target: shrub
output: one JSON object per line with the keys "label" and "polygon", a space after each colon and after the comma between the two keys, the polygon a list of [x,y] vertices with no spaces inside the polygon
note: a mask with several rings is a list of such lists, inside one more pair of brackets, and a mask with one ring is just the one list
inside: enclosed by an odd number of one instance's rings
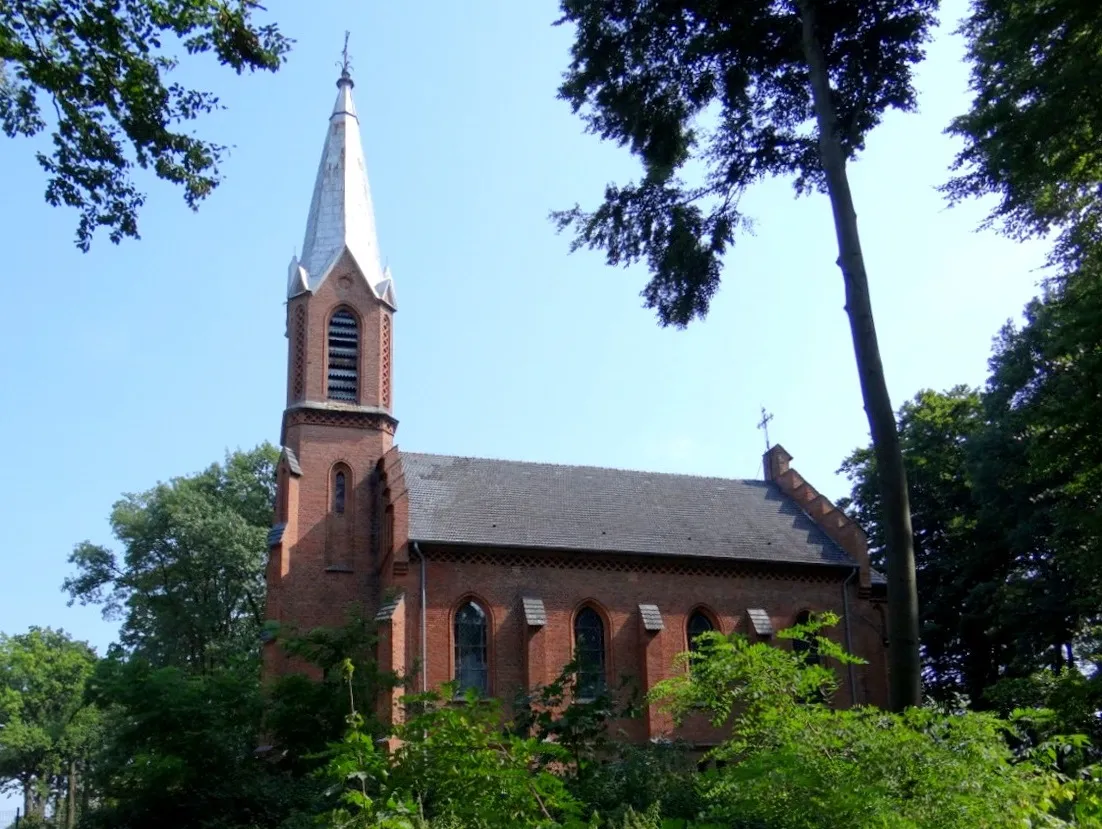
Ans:
{"label": "shrub", "polygon": [[[655,688],[654,697],[679,717],[691,710],[706,709],[715,724],[730,726],[733,736],[710,753],[725,764],[721,771],[700,778],[706,818],[727,826],[778,829],[814,829],[840,826],[956,828],[1061,825],[1050,809],[1063,790],[1061,781],[1032,762],[1016,762],[1005,737],[1012,724],[993,715],[967,712],[951,715],[916,707],[898,715],[868,707],[834,711],[826,705],[838,682],[826,659],[810,660],[806,651],[790,651],[761,643],[751,644],[744,636],[711,634],[697,651],[682,658],[692,664],[692,670]],[[854,660],[820,632],[838,619],[828,614],[806,626],[781,633],[782,637],[814,639],[819,654],[841,665]]]}

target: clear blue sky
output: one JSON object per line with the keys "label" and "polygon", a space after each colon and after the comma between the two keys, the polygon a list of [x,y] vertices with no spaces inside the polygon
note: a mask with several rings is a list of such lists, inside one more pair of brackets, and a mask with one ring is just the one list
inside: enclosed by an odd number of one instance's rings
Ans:
{"label": "clear blue sky", "polygon": [[[286,264],[302,240],[311,190],[330,110],[343,31],[351,29],[354,76],[382,248],[396,278],[395,402],[399,445],[410,450],[738,477],[760,477],[759,406],[775,412],[770,435],[793,453],[798,470],[833,498],[848,490],[835,472],[844,455],[867,439],[826,198],[795,199],[788,181],[766,183],[747,194],[743,206],[759,220],[756,235],[738,239],[709,319],[686,330],[660,329],[639,298],[646,271],[609,269],[597,253],[571,254],[546,217],[550,209],[597,201],[606,182],[628,180],[636,169],[626,151],[589,136],[554,91],[568,59],[571,31],[550,26],[558,10],[553,0],[419,4],[330,1],[271,4],[284,31],[298,40],[289,62],[278,74],[240,78],[204,63],[190,65],[188,79],[218,91],[229,109],[201,123],[203,134],[232,146],[222,187],[193,215],[169,186],[150,181],[139,240],[114,246],[101,237],[86,256],[72,246],[75,214],[46,206],[32,141],[0,139],[1,223],[7,266],[0,343],[0,432],[5,439],[0,498],[5,539],[0,549],[0,632],[17,633],[32,625],[60,626],[104,650],[116,630],[92,608],[68,608],[60,589],[74,542],[112,542],[106,516],[120,494],[200,469],[231,448],[278,440],[285,379],[284,298]],[[973,231],[984,213],[980,204],[948,211],[934,187],[944,181],[954,147],[941,130],[968,103],[961,47],[948,25],[919,72],[921,113],[889,116],[851,172],[887,376],[896,407],[920,388],[982,382],[993,334],[1035,293],[1042,250]],[[947,3],[944,17],[952,25],[965,11],[961,1]]]}

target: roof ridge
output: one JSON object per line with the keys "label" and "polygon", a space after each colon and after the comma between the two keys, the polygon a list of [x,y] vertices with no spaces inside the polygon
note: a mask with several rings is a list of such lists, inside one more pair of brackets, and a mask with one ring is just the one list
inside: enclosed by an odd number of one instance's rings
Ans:
{"label": "roof ridge", "polygon": [[570,469],[622,472],[680,478],[690,478],[698,480],[710,480],[734,483],[745,483],[766,484],[771,482],[758,478],[730,478],[711,475],[671,472],[611,466],[598,466],[590,464],[577,464],[543,461],[529,461],[506,458],[462,455],[409,451],[399,449],[399,454],[405,456],[419,456],[427,458],[438,458],[452,460],[482,461],[532,466],[540,466]]}

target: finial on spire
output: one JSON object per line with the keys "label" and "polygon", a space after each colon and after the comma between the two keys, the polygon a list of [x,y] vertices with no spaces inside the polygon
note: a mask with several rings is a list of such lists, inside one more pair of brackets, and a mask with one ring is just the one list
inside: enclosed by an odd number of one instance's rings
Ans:
{"label": "finial on spire", "polygon": [[318,170],[300,257],[292,261],[288,276],[288,297],[316,291],[346,252],[351,256],[361,276],[379,299],[394,308],[392,283],[381,267],[374,214],[353,93],[346,35],[342,61],[337,63],[341,74]]}
{"label": "finial on spire", "polygon": [[350,32],[346,31],[344,37],[344,43],[340,65],[341,73],[337,84],[339,88],[344,82],[354,87],[354,83],[351,77],[351,62],[348,50],[348,44]]}

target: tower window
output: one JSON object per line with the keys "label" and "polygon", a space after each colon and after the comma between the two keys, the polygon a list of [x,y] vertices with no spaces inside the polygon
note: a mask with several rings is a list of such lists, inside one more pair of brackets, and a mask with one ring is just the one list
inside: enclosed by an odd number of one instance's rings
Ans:
{"label": "tower window", "polygon": [[700,645],[697,641],[697,637],[706,632],[713,631],[715,628],[710,618],[704,613],[698,610],[691,615],[688,621],[687,628],[688,643],[690,651],[696,651]]}
{"label": "tower window", "polygon": [[334,498],[333,509],[335,513],[343,514],[345,510],[346,498],[346,479],[344,471],[339,471],[335,474],[334,483]]}
{"label": "tower window", "polygon": [[603,622],[600,615],[591,607],[584,607],[577,615],[574,622],[575,656],[578,665],[577,682],[577,697],[582,700],[592,700],[605,689],[605,638]]}
{"label": "tower window", "polygon": [[468,601],[457,612],[454,619],[455,671],[456,692],[459,697],[473,689],[481,695],[489,695],[488,670],[488,632],[487,615],[484,609],[473,601]]}
{"label": "tower window", "polygon": [[341,309],[334,313],[330,319],[328,331],[328,399],[355,402],[358,397],[358,325],[355,317],[349,310]]}

